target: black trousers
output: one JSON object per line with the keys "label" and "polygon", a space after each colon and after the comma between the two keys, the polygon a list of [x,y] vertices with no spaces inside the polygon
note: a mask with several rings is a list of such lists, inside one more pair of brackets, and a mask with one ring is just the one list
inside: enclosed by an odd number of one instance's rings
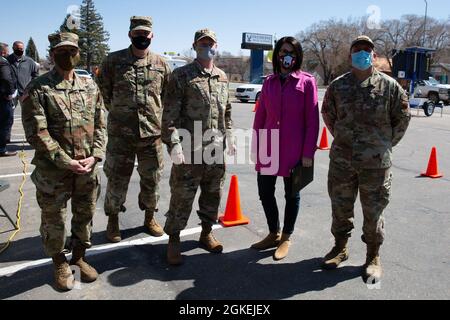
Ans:
{"label": "black trousers", "polygon": [[[258,173],[258,182],[259,196],[263,206],[270,232],[273,233],[277,233],[281,231],[279,215],[279,211],[275,195],[277,176],[265,176]],[[290,235],[294,232],[295,226],[300,209],[300,202],[301,198],[299,192],[294,196],[292,195],[291,178],[284,178],[286,203],[284,221],[283,233]]]}
{"label": "black trousers", "polygon": [[0,153],[6,152],[6,148],[7,142],[10,138],[11,132],[11,128],[13,124],[14,115],[12,102],[0,98]]}

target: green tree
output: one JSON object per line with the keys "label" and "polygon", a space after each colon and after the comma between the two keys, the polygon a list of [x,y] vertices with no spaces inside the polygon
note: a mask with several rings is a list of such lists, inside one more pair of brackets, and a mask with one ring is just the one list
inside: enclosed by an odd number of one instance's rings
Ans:
{"label": "green tree", "polygon": [[79,15],[67,14],[63,22],[60,26],[57,32],[71,32],[76,34],[79,36],[80,58],[81,56],[79,66],[91,71],[92,67],[100,64],[109,52],[108,39],[109,41],[109,33],[104,29],[103,18],[96,10],[93,0],[83,0],[80,10]]}
{"label": "green tree", "polygon": [[39,63],[40,61],[40,59],[38,51],[34,41],[32,37],[30,37],[25,51],[27,56],[31,58],[35,61]]}
{"label": "green tree", "polygon": [[78,33],[80,39],[79,43],[81,51],[81,59],[80,64],[88,70],[90,71],[93,66],[100,65],[103,60],[109,52],[108,39],[109,41],[109,33],[104,28],[103,19],[96,9],[93,0],[83,0],[80,10],[80,19],[81,17],[80,29]]}

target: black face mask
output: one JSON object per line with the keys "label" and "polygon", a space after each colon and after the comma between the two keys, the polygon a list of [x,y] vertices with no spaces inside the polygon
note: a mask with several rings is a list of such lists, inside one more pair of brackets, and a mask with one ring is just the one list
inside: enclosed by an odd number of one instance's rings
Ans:
{"label": "black face mask", "polygon": [[132,38],[132,43],[137,49],[141,50],[145,50],[149,47],[151,43],[151,39],[149,39],[145,36],[138,36]]}
{"label": "black face mask", "polygon": [[68,52],[62,52],[64,53],[56,54],[54,56],[54,60],[55,64],[65,71],[70,71],[75,68],[78,64],[80,60],[80,55],[78,54],[74,56],[73,56]]}
{"label": "black face mask", "polygon": [[19,57],[23,56],[24,52],[23,50],[16,49],[15,51],[14,49],[14,54]]}

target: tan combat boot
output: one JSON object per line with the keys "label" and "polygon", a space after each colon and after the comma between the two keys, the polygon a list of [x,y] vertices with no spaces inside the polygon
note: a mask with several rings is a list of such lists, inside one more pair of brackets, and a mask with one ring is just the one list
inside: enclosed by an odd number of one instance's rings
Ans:
{"label": "tan combat boot", "polygon": [[338,268],[340,264],[348,260],[349,256],[348,246],[348,238],[335,238],[335,245],[331,252],[326,255],[323,260],[322,268],[326,270],[332,270]]}
{"label": "tan combat boot", "polygon": [[373,282],[378,283],[381,279],[382,275],[382,271],[381,260],[379,254],[380,245],[375,244],[367,244],[367,258],[366,263],[364,266],[364,280]]}
{"label": "tan combat boot", "polygon": [[60,253],[52,258],[54,266],[55,285],[58,290],[65,291],[69,291],[73,289],[75,284],[75,280],[69,265],[64,254]]}
{"label": "tan combat boot", "polygon": [[108,240],[112,243],[118,243],[122,241],[119,224],[119,215],[112,215],[108,217],[108,223],[106,232],[106,236]]}
{"label": "tan combat boot", "polygon": [[178,232],[177,234],[169,236],[169,241],[167,251],[167,260],[169,265],[176,266],[183,264],[183,261],[181,253],[180,244],[180,235]]}
{"label": "tan combat boot", "polygon": [[154,217],[154,213],[152,212],[146,212],[145,216],[144,227],[147,229],[151,236],[156,237],[162,237],[164,234],[163,228],[160,226]]}
{"label": "tan combat boot", "polygon": [[96,270],[86,262],[85,257],[86,248],[85,248],[79,244],[78,246],[74,247],[72,254],[72,258],[70,262],[70,265],[74,266],[78,266],[80,269],[81,276],[81,280],[84,282],[89,283],[96,281],[98,277],[98,274]]}
{"label": "tan combat boot", "polygon": [[291,247],[290,235],[282,233],[281,239],[277,249],[274,254],[274,260],[278,261],[282,260],[287,257],[287,254],[288,256],[290,245]]}
{"label": "tan combat boot", "polygon": [[279,233],[270,233],[265,239],[259,242],[252,245],[251,248],[258,250],[265,250],[278,247],[279,244],[281,239],[281,234]]}
{"label": "tan combat boot", "polygon": [[210,224],[206,223],[202,223],[202,232],[199,241],[202,246],[205,249],[211,253],[222,253],[223,251],[223,246],[214,236],[212,232],[212,227]]}

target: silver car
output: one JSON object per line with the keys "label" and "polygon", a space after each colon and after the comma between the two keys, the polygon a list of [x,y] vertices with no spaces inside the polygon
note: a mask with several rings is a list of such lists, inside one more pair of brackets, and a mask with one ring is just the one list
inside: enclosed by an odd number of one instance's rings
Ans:
{"label": "silver car", "polygon": [[262,77],[259,79],[257,79],[253,81],[249,84],[243,85],[237,88],[236,91],[235,97],[239,100],[244,103],[251,101],[255,101],[259,100],[263,85],[264,82],[266,77]]}
{"label": "silver car", "polygon": [[87,71],[82,69],[75,69],[74,72],[80,77],[91,79],[92,79],[92,78],[91,74]]}

